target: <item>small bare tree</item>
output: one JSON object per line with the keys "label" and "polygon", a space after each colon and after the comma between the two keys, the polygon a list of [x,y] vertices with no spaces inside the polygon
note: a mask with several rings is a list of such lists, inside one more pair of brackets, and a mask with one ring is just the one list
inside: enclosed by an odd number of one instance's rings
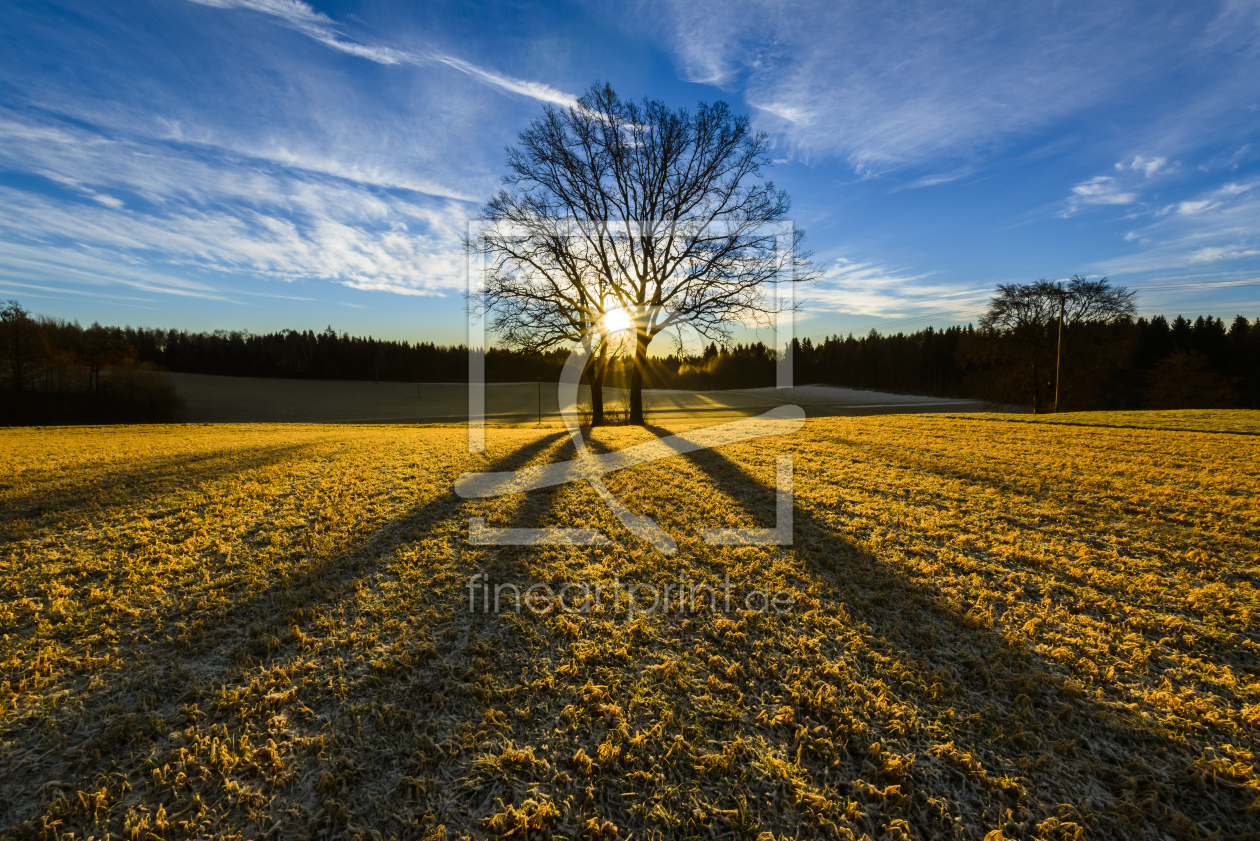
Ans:
{"label": "small bare tree", "polygon": [[1013,347],[1016,364],[1027,370],[1034,414],[1043,408],[1042,389],[1048,385],[1050,350],[1054,351],[1054,383],[1053,412],[1058,410],[1064,327],[1072,329],[1084,324],[1110,324],[1135,312],[1134,299],[1137,293],[1122,286],[1112,287],[1107,277],[1091,281],[1077,274],[1065,282],[1042,279],[1030,284],[1002,284],[979,323],[983,331]]}
{"label": "small bare tree", "polygon": [[[541,349],[597,334],[601,360],[608,335],[604,327],[607,314],[621,309],[630,317],[635,357],[630,384],[630,422],[643,424],[642,392],[649,344],[672,325],[689,324],[710,340],[728,341],[733,323],[764,325],[783,308],[772,288],[815,278],[818,272],[800,247],[804,233],[786,224],[789,198],[761,176],[768,159],[768,137],[751,130],[747,117],[733,115],[726,103],[700,104],[694,113],[656,101],[626,102],[606,84],[594,86],[570,108],[547,106],[509,151],[505,188],[486,205],[482,228],[468,239],[468,248],[489,260],[485,303],[498,311],[491,324],[511,345]],[[588,379],[603,378],[597,361]]]}

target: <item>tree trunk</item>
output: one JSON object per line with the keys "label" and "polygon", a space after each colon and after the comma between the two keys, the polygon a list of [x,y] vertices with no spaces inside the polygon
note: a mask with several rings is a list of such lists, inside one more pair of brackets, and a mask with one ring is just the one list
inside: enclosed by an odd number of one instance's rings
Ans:
{"label": "tree trunk", "polygon": [[591,394],[591,427],[600,426],[606,423],[603,387],[606,376],[608,364],[607,357],[607,343],[606,339],[600,342],[598,353],[593,355],[586,372],[587,380]]}
{"label": "tree trunk", "polygon": [[1061,296],[1057,335],[1053,413],[1057,414],[1059,410],[1060,384],[1062,343],[1063,322],[1066,298]]}
{"label": "tree trunk", "polygon": [[650,340],[643,331],[638,330],[636,336],[634,363],[631,375],[630,392],[630,425],[645,425],[642,390],[645,370],[647,362],[647,348]]}
{"label": "tree trunk", "polygon": [[601,342],[599,354],[594,359],[588,375],[588,380],[591,393],[591,423],[592,427],[605,424],[603,385],[607,369],[607,342]]}
{"label": "tree trunk", "polygon": [[20,319],[11,325],[13,333],[10,348],[10,372],[13,391],[20,392],[24,391],[24,369],[26,362],[20,332],[23,326]]}
{"label": "tree trunk", "polygon": [[602,372],[596,372],[593,368],[589,377],[589,383],[591,394],[591,427],[604,425],[604,420],[603,379]]}
{"label": "tree trunk", "polygon": [[1040,382],[1036,363],[1032,364],[1032,384],[1033,388],[1032,401],[1032,408],[1033,414],[1038,414],[1039,410],[1039,404]]}

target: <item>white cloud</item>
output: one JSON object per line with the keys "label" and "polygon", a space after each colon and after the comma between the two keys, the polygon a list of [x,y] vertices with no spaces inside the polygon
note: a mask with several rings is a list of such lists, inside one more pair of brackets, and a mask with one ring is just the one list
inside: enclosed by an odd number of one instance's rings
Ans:
{"label": "white cloud", "polygon": [[1219,264],[1222,271],[1239,272],[1254,271],[1254,258],[1260,255],[1260,197],[1253,191],[1260,183],[1258,179],[1250,182],[1231,182],[1144,215],[1149,222],[1145,227],[1128,232],[1123,239],[1137,244],[1139,249],[1128,255],[1096,263],[1090,268],[1098,274],[1119,275],[1171,271],[1204,264]]}
{"label": "white cloud", "polygon": [[[10,280],[38,278],[45,264],[47,278],[63,276],[74,266],[91,265],[72,274],[169,294],[218,296],[212,285],[177,280],[191,270],[205,277],[261,276],[284,280],[332,281],[363,289],[379,289],[408,294],[444,294],[463,285],[463,258],[459,240],[467,213],[463,203],[423,195],[407,197],[300,169],[285,169],[204,154],[207,150],[103,137],[83,128],[0,119],[0,167],[40,174],[92,202],[0,187],[0,237],[6,244]],[[135,201],[101,201],[116,194],[135,196]]]}
{"label": "white cloud", "polygon": [[1235,196],[1240,195],[1249,191],[1260,185],[1260,180],[1252,180],[1254,181],[1240,183],[1236,182],[1227,183],[1220,188],[1218,192],[1223,196]]}
{"label": "white cloud", "polygon": [[323,44],[337,50],[383,64],[397,64],[407,59],[405,54],[387,47],[369,46],[346,40],[334,33],[335,22],[327,16],[313,9],[310,5],[299,0],[189,0],[195,4],[224,9],[246,9],[280,18],[294,28]]}
{"label": "white cloud", "polygon": [[1103,176],[1099,176],[1072,187],[1072,193],[1086,203],[1109,204],[1126,204],[1134,202],[1136,198],[1135,194],[1120,191],[1114,178]]}
{"label": "white cloud", "polygon": [[83,185],[74,179],[62,175],[56,172],[46,171],[36,173],[64,185],[97,202],[116,209],[123,207],[123,202],[115,197],[107,194],[99,193]]}
{"label": "white cloud", "polygon": [[808,290],[806,309],[884,318],[944,317],[950,319],[965,318],[981,310],[989,291],[925,281],[931,274],[911,274],[891,269],[875,261],[859,261],[837,256],[826,269],[818,287]]}
{"label": "white cloud", "polygon": [[[1071,188],[1070,195],[1064,208],[1058,215],[1065,218],[1073,215],[1090,206],[1128,205],[1140,202],[1140,191],[1152,189],[1152,183],[1146,183],[1157,175],[1161,175],[1159,182],[1167,181],[1165,177],[1177,171],[1177,164],[1170,165],[1166,157],[1137,154],[1113,165],[1117,175],[1100,175],[1078,183]],[[1185,214],[1198,212],[1205,206],[1192,202],[1183,202],[1178,205],[1166,207],[1162,212],[1176,211]]]}
{"label": "white cloud", "polygon": [[480,82],[507,92],[562,106],[573,105],[577,97],[543,83],[518,79],[480,67],[462,59],[439,52],[414,53],[383,46],[368,45],[346,39],[335,31],[336,22],[300,0],[188,0],[196,4],[226,9],[246,9],[277,17],[297,30],[330,48],[385,65],[438,63],[447,66]]}
{"label": "white cloud", "polygon": [[975,170],[971,167],[963,167],[952,171],[923,176],[904,186],[908,189],[915,189],[940,185],[957,181],[972,175]]}
{"label": "white cloud", "polygon": [[1118,170],[1131,170],[1140,171],[1149,178],[1166,166],[1167,160],[1162,157],[1148,157],[1141,155],[1135,155],[1132,159],[1126,162],[1119,162],[1114,166]]}
{"label": "white cloud", "polygon": [[1188,256],[1187,260],[1189,264],[1208,262],[1215,262],[1223,260],[1231,260],[1260,255],[1260,249],[1249,248],[1205,247],[1194,252]]}
{"label": "white cloud", "polygon": [[1085,207],[1097,205],[1122,205],[1131,204],[1137,201],[1137,194],[1123,189],[1114,177],[1106,176],[1097,176],[1072,187],[1071,195],[1066,208],[1058,214],[1063,217],[1073,215]]}
{"label": "white cloud", "polygon": [[1216,206],[1214,202],[1205,199],[1194,201],[1183,201],[1175,205],[1176,212],[1183,215],[1192,215],[1203,211],[1212,207]]}
{"label": "white cloud", "polygon": [[[1009,139],[1050,127],[1105,103],[1118,105],[1150,82],[1151,68],[1181,63],[1253,62],[1219,80],[1207,76],[1193,96],[1160,105],[1172,128],[1205,136],[1213,133],[1214,117],[1231,112],[1244,79],[1255,78],[1255,55],[1233,47],[1227,53],[1204,32],[1212,26],[1212,10],[1192,5],[1152,7],[1137,3],[1008,3],[967,0],[944,5],[914,0],[833,0],[823,3],[773,3],[757,0],[642,0],[640,15],[663,22],[655,29],[683,77],[743,94],[759,126],[773,132],[802,159],[836,156],[846,160],[861,174],[875,174],[985,154]],[[1168,166],[1168,161],[1149,155],[1126,162],[1149,177]]]}
{"label": "white cloud", "polygon": [[325,15],[315,10],[307,3],[296,0],[190,0],[192,2],[207,6],[226,9],[233,8],[248,9],[280,17],[296,25],[329,25],[334,22]]}
{"label": "white cloud", "polygon": [[11,242],[0,237],[0,278],[8,285],[47,288],[46,283],[76,284],[95,296],[150,301],[154,299],[111,295],[103,290],[119,286],[154,293],[215,300],[231,300],[212,286],[188,279],[175,274],[153,269],[140,262],[124,257],[104,254],[90,247],[58,247],[45,244],[28,244]]}
{"label": "white cloud", "polygon": [[576,97],[545,84],[531,81],[517,79],[482,68],[458,58],[438,53],[434,53],[414,58],[417,62],[427,60],[443,64],[478,80],[503,90],[561,106],[575,105]]}

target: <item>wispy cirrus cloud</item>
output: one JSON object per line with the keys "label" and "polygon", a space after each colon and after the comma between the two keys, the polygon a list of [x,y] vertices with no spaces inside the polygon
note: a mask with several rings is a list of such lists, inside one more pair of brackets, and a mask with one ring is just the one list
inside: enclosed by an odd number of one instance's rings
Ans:
{"label": "wispy cirrus cloud", "polygon": [[1187,263],[1191,265],[1198,263],[1212,263],[1224,260],[1235,260],[1260,255],[1260,248],[1211,246],[1202,248],[1188,255]]}
{"label": "wispy cirrus cloud", "polygon": [[977,304],[987,298],[988,291],[941,282],[930,282],[931,273],[914,274],[892,269],[876,261],[834,257],[826,268],[818,286],[808,291],[808,309],[887,319],[904,319],[947,314],[947,320],[964,319],[983,308]]}
{"label": "wispy cirrus cloud", "polygon": [[232,8],[248,9],[276,16],[294,25],[301,26],[325,26],[333,24],[333,20],[301,0],[190,0],[201,5],[227,9]]}
{"label": "wispy cirrus cloud", "polygon": [[[862,174],[879,174],[987,152],[1011,138],[1044,129],[1104,103],[1119,102],[1150,81],[1152,67],[1175,57],[1219,55],[1228,46],[1235,61],[1242,38],[1234,30],[1227,45],[1215,27],[1222,13],[1215,5],[1152,8],[1135,3],[1002,4],[973,0],[936,6],[903,0],[875,4],[849,0],[818,4],[771,4],[750,0],[716,3],[693,0],[644,0],[644,5],[667,24],[659,30],[681,73],[688,79],[738,91],[757,112],[757,120],[805,160],[838,156]],[[1187,108],[1227,111],[1244,73],[1205,83],[1229,89],[1225,95],[1203,90]],[[1152,173],[1162,164],[1153,157],[1137,162]],[[1255,72],[1256,57],[1242,50],[1243,58]],[[1196,125],[1211,125],[1198,111]],[[921,186],[940,183],[928,177]]]}
{"label": "wispy cirrus cloud", "polygon": [[[271,281],[327,284],[406,295],[446,296],[464,284],[463,222],[496,183],[487,155],[498,137],[483,126],[490,114],[518,107],[497,93],[567,102],[564,93],[494,72],[439,52],[424,56],[351,40],[340,25],[308,4],[294,0],[199,0],[199,5],[260,14],[336,50],[364,58],[365,67],[280,43],[283,30],[268,24],[251,32],[235,27],[230,49],[212,48],[200,53],[213,84],[194,74],[133,78],[124,47],[98,53],[81,51],[84,78],[96,79],[104,96],[78,85],[45,85],[34,77],[12,76],[30,88],[23,98],[0,97],[0,278],[14,288],[71,289],[65,294],[108,298],[102,287],[127,287],[148,294],[247,302]],[[81,45],[89,29],[144,39],[126,19],[102,8],[91,23],[58,29],[56,44]],[[364,98],[359,87],[373,64],[400,66],[397,90]],[[186,9],[168,9],[177,27],[190,24]],[[308,286],[304,297],[330,295]],[[469,144],[471,130],[488,142]],[[437,68],[458,70],[459,82]]]}
{"label": "wispy cirrus cloud", "polygon": [[420,61],[425,60],[445,65],[484,83],[508,92],[518,94],[541,101],[562,106],[574,105],[577,97],[542,83],[518,79],[483,68],[453,56],[436,53],[414,59]]}
{"label": "wispy cirrus cloud", "polygon": [[[52,192],[0,186],[0,233],[8,279],[52,278],[101,281],[169,294],[221,298],[212,279],[251,276],[286,281],[334,281],[350,287],[416,295],[443,294],[464,284],[460,238],[467,205],[422,194],[403,195],[314,172],[206,155],[203,149],[111,137],[77,125],[42,125],[0,116],[0,168],[37,173],[81,199],[77,202]],[[189,270],[199,273],[204,281],[184,280]]]}
{"label": "wispy cirrus cloud", "polygon": [[336,50],[381,64],[390,65],[405,63],[415,65],[434,63],[444,65],[478,81],[506,92],[562,106],[573,105],[576,97],[544,83],[516,78],[481,67],[460,58],[436,51],[417,53],[379,45],[366,44],[346,38],[337,31],[338,23],[301,0],[188,0],[199,5],[225,9],[243,9],[272,16],[324,45]]}
{"label": "wispy cirrus cloud", "polygon": [[1171,164],[1165,157],[1136,154],[1114,164],[1113,169],[1114,175],[1098,175],[1075,184],[1072,188],[1063,208],[1058,214],[1062,218],[1070,217],[1092,206],[1132,205],[1140,201],[1142,192],[1151,190],[1152,184],[1166,183],[1166,177],[1177,172],[1179,168],[1175,162]]}
{"label": "wispy cirrus cloud", "polygon": [[1110,176],[1097,176],[1072,187],[1071,194],[1068,205],[1060,215],[1067,216],[1077,213],[1084,207],[1092,205],[1121,205],[1132,204],[1138,200],[1137,193],[1125,190],[1115,178]]}
{"label": "wispy cirrus cloud", "polygon": [[57,183],[62,184],[91,199],[112,208],[118,209],[125,205],[121,200],[113,196],[95,191],[73,178],[68,177],[57,172],[47,170],[43,170],[36,173]]}
{"label": "wispy cirrus cloud", "polygon": [[1199,269],[1209,265],[1226,280],[1232,274],[1254,274],[1257,268],[1255,258],[1260,257],[1260,178],[1228,183],[1193,196],[1146,212],[1141,217],[1145,223],[1128,231],[1124,239],[1134,244],[1134,250],[1128,254],[1095,263],[1091,268],[1099,274],[1120,275],[1175,271],[1192,267]]}
{"label": "wispy cirrus cloud", "polygon": [[[41,290],[69,294],[133,301],[155,302],[153,295],[169,295],[185,298],[226,301],[232,299],[213,285],[196,281],[172,272],[163,272],[136,260],[120,260],[119,255],[108,249],[96,249],[79,246],[53,246],[46,243],[19,243],[0,239],[0,284],[12,288]],[[143,297],[118,294],[119,288],[152,293]]]}

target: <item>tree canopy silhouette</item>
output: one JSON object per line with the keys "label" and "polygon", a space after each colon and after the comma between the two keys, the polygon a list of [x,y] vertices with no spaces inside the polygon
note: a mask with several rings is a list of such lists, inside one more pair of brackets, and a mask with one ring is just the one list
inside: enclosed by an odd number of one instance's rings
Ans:
{"label": "tree canopy silhouette", "polygon": [[[1002,284],[979,323],[981,329],[960,349],[965,361],[983,366],[983,389],[998,399],[1017,403],[1029,398],[1034,412],[1040,412],[1052,401],[1056,412],[1059,404],[1060,367],[1065,346],[1069,348],[1068,369],[1090,368],[1090,381],[1099,381],[1108,362],[1123,363],[1114,356],[1125,349],[1118,341],[1107,341],[1106,329],[1134,313],[1135,292],[1121,286],[1112,286],[1106,277],[1093,281],[1077,274],[1065,282],[1042,279],[1030,284]],[[1109,353],[1082,353],[1105,346]],[[1084,378],[1078,378],[1073,385],[1079,390]]]}
{"label": "tree canopy silhouette", "polygon": [[[494,313],[490,324],[510,345],[540,350],[593,337],[592,357],[610,338],[607,316],[618,309],[629,315],[633,349],[630,403],[630,422],[643,424],[642,392],[649,343],[665,329],[688,323],[708,339],[728,342],[732,323],[766,324],[785,306],[771,290],[817,276],[807,253],[800,250],[803,233],[788,224],[789,197],[761,175],[769,161],[767,136],[753,131],[746,116],[735,115],[723,101],[674,111],[661,101],[634,102],[620,98],[608,84],[594,85],[570,108],[547,107],[509,150],[505,188],[486,204],[481,228],[468,239],[469,250],[487,257],[484,305]],[[602,374],[598,363],[587,372],[594,388]]]}

